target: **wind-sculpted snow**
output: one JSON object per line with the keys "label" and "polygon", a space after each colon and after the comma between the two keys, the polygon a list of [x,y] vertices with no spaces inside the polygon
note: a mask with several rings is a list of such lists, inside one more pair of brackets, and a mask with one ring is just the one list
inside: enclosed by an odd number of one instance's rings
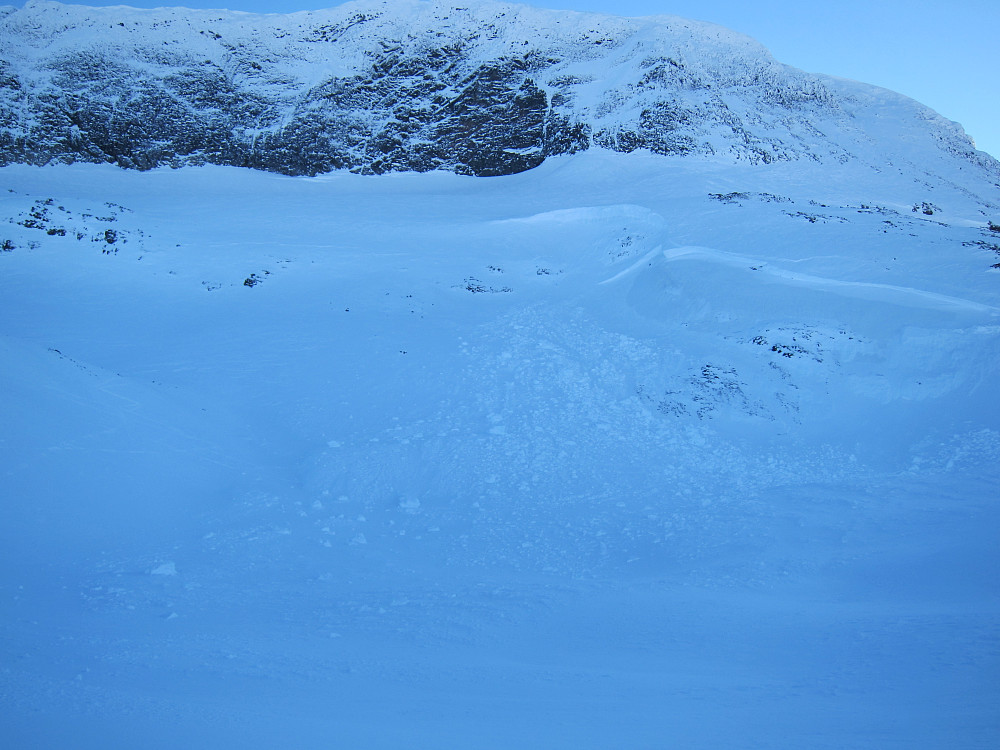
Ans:
{"label": "wind-sculpted snow", "polygon": [[512,174],[535,167],[551,156],[596,148],[763,164],[785,160],[830,163],[859,161],[881,170],[918,169],[939,175],[960,166],[998,178],[998,163],[976,150],[961,128],[916,103],[888,91],[799,71],[778,63],[755,41],[717,26],[666,16],[638,19],[545,10],[480,0],[460,6],[442,2],[362,0],[317,12],[269,15],[178,9],[89,8],[32,0],[0,19],[0,163],[98,162],[139,169],[211,163],[308,176],[343,169],[365,174],[442,169],[481,176]]}
{"label": "wind-sculpted snow", "polygon": [[438,173],[296,178],[224,167],[130,172],[106,164],[0,168],[0,728],[6,746],[197,748],[460,747],[923,748],[991,746],[997,721],[997,623],[1000,331],[995,242],[1000,213],[995,187],[810,162],[753,167],[590,150],[494,180]]}
{"label": "wind-sculpted snow", "polygon": [[1000,308],[973,301],[916,289],[887,284],[840,280],[820,277],[794,272],[773,263],[710,248],[687,246],[664,251],[662,255],[667,261],[688,260],[704,260],[745,269],[763,275],[773,277],[793,286],[807,287],[816,290],[878,302],[907,306],[982,313],[996,317],[1000,316]]}

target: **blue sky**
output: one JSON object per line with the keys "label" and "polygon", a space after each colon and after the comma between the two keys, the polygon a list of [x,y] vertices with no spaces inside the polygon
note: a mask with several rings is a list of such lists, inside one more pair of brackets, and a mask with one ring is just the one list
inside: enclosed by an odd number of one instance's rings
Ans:
{"label": "blue sky", "polygon": [[[934,0],[844,0],[834,3],[805,2],[798,0],[658,0],[540,0],[528,4],[544,7],[592,11],[638,16],[664,13],[713,22],[749,35],[763,43],[779,61],[810,71],[860,80],[904,93],[961,123],[981,148],[1000,159],[1000,71],[995,52],[997,31],[1000,27],[1000,3],[995,0],[940,1]],[[218,7],[257,12],[288,12],[323,8],[339,4],[330,0],[188,0],[175,4],[190,7]],[[146,8],[174,4],[167,0],[134,0],[130,5]],[[98,1],[79,4],[114,5],[123,3]]]}

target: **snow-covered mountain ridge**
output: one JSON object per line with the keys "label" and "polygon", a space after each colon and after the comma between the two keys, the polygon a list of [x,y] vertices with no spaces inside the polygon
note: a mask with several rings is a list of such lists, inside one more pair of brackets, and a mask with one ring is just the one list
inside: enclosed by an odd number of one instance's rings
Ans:
{"label": "snow-covered mountain ridge", "polygon": [[0,163],[108,162],[132,168],[207,163],[251,167],[290,174],[315,174],[343,168],[362,173],[443,169],[474,175],[512,174],[539,165],[546,157],[596,147],[626,152],[641,148],[663,155],[705,155],[754,163],[805,159],[828,163],[859,160],[878,169],[913,168],[934,172],[954,163],[1000,181],[1000,164],[975,148],[960,127],[905,97],[862,84],[806,73],[781,64],[752,39],[713,25],[671,17],[629,18],[545,10],[481,0],[466,4],[417,0],[360,0],[322,11],[277,15],[179,9],[92,8],[33,0],[19,10],[7,9],[0,22]]}

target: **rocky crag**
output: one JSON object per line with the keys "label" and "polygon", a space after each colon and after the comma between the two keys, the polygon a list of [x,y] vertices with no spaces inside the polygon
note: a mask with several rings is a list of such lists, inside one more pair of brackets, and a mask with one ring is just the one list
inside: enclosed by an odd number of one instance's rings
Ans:
{"label": "rocky crag", "polygon": [[93,8],[32,0],[24,8],[0,10],[0,163],[97,162],[138,169],[211,163],[247,167],[295,175],[311,175],[344,169],[366,174],[443,169],[478,176],[508,175],[535,167],[548,157],[597,147],[623,152],[642,150],[668,156],[701,155],[758,164],[783,160],[868,161],[875,168],[934,168],[935,162],[963,165],[994,182],[1000,181],[1000,164],[977,149],[959,126],[905,97],[866,85],[805,73],[779,63],[755,41],[717,26],[666,16],[638,19],[545,10],[478,0],[466,5],[424,0],[362,0],[323,11],[273,15],[179,9]]}

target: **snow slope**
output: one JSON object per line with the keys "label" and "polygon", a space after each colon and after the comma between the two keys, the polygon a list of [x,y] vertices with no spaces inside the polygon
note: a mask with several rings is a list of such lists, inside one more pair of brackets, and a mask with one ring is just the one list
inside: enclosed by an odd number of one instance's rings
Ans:
{"label": "snow slope", "polygon": [[518,175],[483,180],[446,173],[294,178],[220,167],[132,172],[94,165],[2,168],[0,289],[0,734],[6,747],[483,748],[992,748],[1000,728],[997,635],[1000,298],[995,271],[997,196],[873,172],[862,165],[761,167],[588,150]]}

